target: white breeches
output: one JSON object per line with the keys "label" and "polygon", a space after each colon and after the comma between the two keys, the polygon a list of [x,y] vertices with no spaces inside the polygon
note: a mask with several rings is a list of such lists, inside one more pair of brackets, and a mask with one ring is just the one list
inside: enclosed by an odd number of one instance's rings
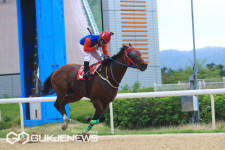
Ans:
{"label": "white breeches", "polygon": [[90,62],[92,55],[97,61],[101,61],[100,60],[101,52],[100,54],[99,50],[95,50],[91,52],[85,52],[83,49],[83,45],[80,44],[80,50],[84,56],[84,61],[86,61]]}

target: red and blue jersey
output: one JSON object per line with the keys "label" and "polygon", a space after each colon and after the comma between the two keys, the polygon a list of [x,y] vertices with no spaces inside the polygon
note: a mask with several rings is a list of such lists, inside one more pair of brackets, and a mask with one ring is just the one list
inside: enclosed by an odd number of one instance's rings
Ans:
{"label": "red and blue jersey", "polygon": [[[80,44],[84,46],[84,49],[82,49],[86,52],[90,52],[95,50],[94,45],[95,47],[96,43],[97,45],[100,37],[99,35],[88,35],[84,37],[80,40]],[[110,55],[108,51],[107,44],[103,44],[102,46],[102,50],[104,55]]]}
{"label": "red and blue jersey", "polygon": [[90,39],[92,46],[91,44],[92,47],[97,44],[98,44],[98,41],[100,37],[99,35],[88,35],[84,37],[80,40],[80,44],[83,45],[85,44],[85,41],[88,37]]}

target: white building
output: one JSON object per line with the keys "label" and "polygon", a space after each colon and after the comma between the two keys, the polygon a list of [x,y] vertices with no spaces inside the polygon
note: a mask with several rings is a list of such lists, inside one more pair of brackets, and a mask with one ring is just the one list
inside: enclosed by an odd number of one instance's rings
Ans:
{"label": "white building", "polygon": [[145,72],[141,72],[134,69],[130,68],[125,75],[124,79],[122,81],[121,86],[127,85],[131,86],[137,81],[141,82],[141,87],[148,87],[153,86],[153,83],[161,83],[160,55],[159,48],[158,30],[157,7],[157,0],[139,0],[135,1],[119,0],[102,0],[103,24],[103,30],[114,32],[114,34],[108,47],[110,51],[111,55],[116,54],[122,46],[122,44],[126,44],[130,43],[137,49],[141,51],[143,59],[148,63],[148,68]]}

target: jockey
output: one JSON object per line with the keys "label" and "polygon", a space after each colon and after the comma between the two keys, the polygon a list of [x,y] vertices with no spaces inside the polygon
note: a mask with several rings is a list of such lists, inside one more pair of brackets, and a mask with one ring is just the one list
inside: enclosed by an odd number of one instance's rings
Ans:
{"label": "jockey", "polygon": [[99,47],[102,47],[103,54],[108,56],[110,55],[108,51],[107,44],[108,43],[110,43],[111,37],[114,33],[112,32],[104,31],[99,34],[101,35],[93,35],[91,34],[84,37],[80,40],[80,49],[82,53],[84,56],[84,78],[86,78],[90,76],[89,69],[89,63],[91,59],[91,55],[92,56],[98,61],[100,61],[100,57],[101,55],[99,51],[98,50]]}

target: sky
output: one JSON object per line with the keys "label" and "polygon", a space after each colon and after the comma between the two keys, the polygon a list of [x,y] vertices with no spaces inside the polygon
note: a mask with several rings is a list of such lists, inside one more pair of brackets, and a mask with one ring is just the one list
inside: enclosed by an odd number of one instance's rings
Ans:
{"label": "sky", "polygon": [[[193,48],[192,28],[191,11],[191,0],[157,0],[158,14],[158,19],[159,41],[160,51],[164,50],[173,49],[182,50],[180,51],[188,50],[192,50]],[[225,47],[225,0],[193,0],[194,12],[195,37],[196,49],[205,47],[210,46],[218,46]]]}

